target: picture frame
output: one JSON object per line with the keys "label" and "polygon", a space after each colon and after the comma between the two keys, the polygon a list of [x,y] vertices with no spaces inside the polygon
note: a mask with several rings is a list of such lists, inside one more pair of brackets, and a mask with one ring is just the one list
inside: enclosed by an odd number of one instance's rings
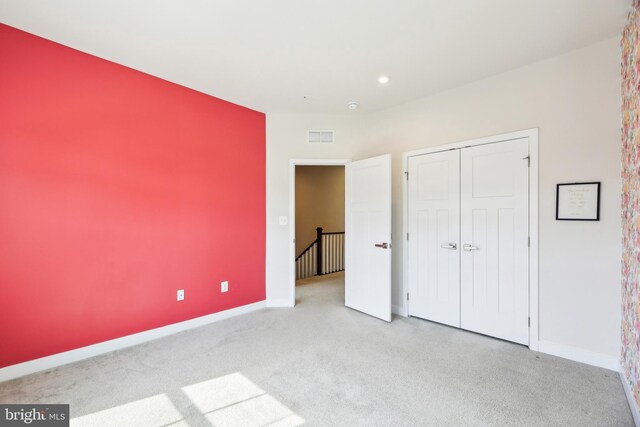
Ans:
{"label": "picture frame", "polygon": [[600,192],[601,182],[583,182],[581,183],[567,183],[557,184],[556,197],[556,220],[579,221],[600,221]]}

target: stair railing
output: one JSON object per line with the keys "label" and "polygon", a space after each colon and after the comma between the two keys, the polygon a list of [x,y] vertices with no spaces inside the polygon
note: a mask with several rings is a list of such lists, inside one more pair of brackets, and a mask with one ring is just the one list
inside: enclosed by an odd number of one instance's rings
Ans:
{"label": "stair railing", "polygon": [[296,280],[302,279],[316,275],[328,274],[344,270],[344,232],[323,232],[322,226],[316,229],[317,233],[316,240],[309,245],[295,260],[296,264]]}

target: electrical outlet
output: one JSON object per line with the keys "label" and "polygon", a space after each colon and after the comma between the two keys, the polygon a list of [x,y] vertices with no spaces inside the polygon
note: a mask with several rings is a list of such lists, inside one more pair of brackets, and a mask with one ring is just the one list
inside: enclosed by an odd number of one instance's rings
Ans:
{"label": "electrical outlet", "polygon": [[279,225],[284,226],[288,225],[288,217],[286,216],[279,216]]}
{"label": "electrical outlet", "polygon": [[222,282],[221,283],[221,292],[223,292],[223,293],[228,291],[228,281],[224,281]]}
{"label": "electrical outlet", "polygon": [[185,296],[185,294],[184,290],[178,290],[177,293],[177,301],[181,301],[184,300]]}

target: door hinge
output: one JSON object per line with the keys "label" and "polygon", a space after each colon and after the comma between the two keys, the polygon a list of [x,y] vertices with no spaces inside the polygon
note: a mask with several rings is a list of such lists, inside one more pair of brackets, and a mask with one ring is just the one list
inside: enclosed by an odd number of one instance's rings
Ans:
{"label": "door hinge", "polygon": [[409,178],[409,173],[410,172],[406,171],[404,173],[406,177],[406,180],[410,179]]}
{"label": "door hinge", "polygon": [[409,293],[407,293],[407,301],[409,301]]}
{"label": "door hinge", "polygon": [[528,327],[530,327],[531,321],[530,323],[531,320],[529,316],[528,319]]}
{"label": "door hinge", "polygon": [[523,158],[523,160],[527,160],[527,164],[529,168],[530,166],[530,156],[527,156]]}
{"label": "door hinge", "polygon": [[527,242],[529,248],[530,246],[530,237],[528,237]]}
{"label": "door hinge", "polygon": [[409,232],[407,232],[406,239],[409,240]]}

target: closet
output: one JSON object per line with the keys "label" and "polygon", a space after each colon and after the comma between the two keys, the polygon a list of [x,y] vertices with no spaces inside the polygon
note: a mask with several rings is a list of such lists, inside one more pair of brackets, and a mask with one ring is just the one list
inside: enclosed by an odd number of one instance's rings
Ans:
{"label": "closet", "polygon": [[520,138],[511,140],[411,156],[407,158],[408,236],[408,314],[417,317],[527,345],[529,338],[529,138]]}

